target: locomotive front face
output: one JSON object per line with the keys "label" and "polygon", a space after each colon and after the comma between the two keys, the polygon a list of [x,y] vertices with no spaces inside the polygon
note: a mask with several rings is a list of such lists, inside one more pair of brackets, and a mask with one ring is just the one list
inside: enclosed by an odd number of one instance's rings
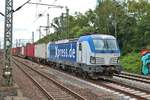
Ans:
{"label": "locomotive front face", "polygon": [[118,65],[119,63],[120,51],[118,47],[116,39],[112,36],[104,35],[94,35],[90,36],[85,36],[80,38],[78,44],[78,62],[83,63],[89,65]]}
{"label": "locomotive front face", "polygon": [[87,67],[84,67],[85,71],[89,72],[90,73],[115,73],[113,72],[119,73],[120,69],[119,60],[120,55],[120,51],[117,44],[116,38],[110,35],[92,35],[88,36],[84,36],[79,39],[77,49],[77,62]]}
{"label": "locomotive front face", "polygon": [[102,65],[117,65],[119,64],[119,60],[120,52],[117,44],[116,39],[112,39],[108,38],[104,39],[100,38],[93,38],[93,45],[95,46],[90,46],[93,48],[93,52],[91,54],[90,58],[90,62],[91,64]]}

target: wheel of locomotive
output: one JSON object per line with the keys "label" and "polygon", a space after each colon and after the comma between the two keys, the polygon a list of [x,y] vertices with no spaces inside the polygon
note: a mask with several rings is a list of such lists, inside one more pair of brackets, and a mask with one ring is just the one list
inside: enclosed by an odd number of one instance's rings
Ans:
{"label": "wheel of locomotive", "polygon": [[75,74],[77,75],[75,76],[81,76],[82,70],[80,68],[76,68]]}
{"label": "wheel of locomotive", "polygon": [[56,64],[54,68],[59,69],[61,68],[59,63],[56,63]]}
{"label": "wheel of locomotive", "polygon": [[87,72],[86,72],[81,69],[80,70],[80,76],[85,79],[87,78]]}
{"label": "wheel of locomotive", "polygon": [[66,71],[67,69],[66,70],[66,65],[64,64],[60,64],[62,70]]}
{"label": "wheel of locomotive", "polygon": [[82,75],[83,78],[86,79],[88,78],[88,73],[87,72],[83,72]]}
{"label": "wheel of locomotive", "polygon": [[80,76],[80,74],[77,68],[74,72],[76,76]]}
{"label": "wheel of locomotive", "polygon": [[115,69],[116,69],[115,72],[115,74],[120,74],[122,70],[123,70],[121,65],[117,65]]}
{"label": "wheel of locomotive", "polygon": [[76,75],[75,72],[76,74],[75,69],[71,69],[71,73],[74,75]]}
{"label": "wheel of locomotive", "polygon": [[46,60],[43,60],[43,64],[46,64]]}

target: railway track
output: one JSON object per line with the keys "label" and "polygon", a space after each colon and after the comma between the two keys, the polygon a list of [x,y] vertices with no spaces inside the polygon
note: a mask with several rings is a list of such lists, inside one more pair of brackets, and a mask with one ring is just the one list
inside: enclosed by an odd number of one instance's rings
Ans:
{"label": "railway track", "polygon": [[98,85],[103,86],[110,89],[120,93],[121,94],[122,93],[127,96],[130,96],[132,98],[136,98],[136,100],[150,100],[150,95],[149,91],[147,91],[142,89],[136,88],[138,87],[133,87],[129,85],[123,84],[125,83],[118,82],[112,79],[105,79],[106,83],[102,83],[101,81],[99,82],[100,81],[96,82],[94,80],[93,84],[94,83]]}
{"label": "railway track", "polygon": [[[55,80],[42,73],[41,72],[36,70],[32,68],[28,65],[24,63],[19,61],[19,60],[16,59],[14,60],[13,61],[19,69],[21,69],[33,82],[47,97],[50,100],[86,100],[85,98],[78,94],[66,87],[61,84]],[[42,83],[36,78],[35,79],[35,74],[36,72],[36,77],[39,77],[37,78],[41,77],[43,78],[41,79],[45,78],[51,89],[52,90],[49,90],[42,85],[44,81]],[[32,74],[34,71],[34,76],[33,74],[31,76],[31,72],[32,70]],[[20,64],[23,65],[23,66],[22,66],[20,68]],[[23,67],[24,66],[27,67],[25,68]],[[27,68],[28,68],[28,72],[27,70],[26,68]],[[29,71],[30,69],[30,73]]]}
{"label": "railway track", "polygon": [[86,80],[88,81],[98,85],[114,91],[117,92],[121,93],[119,94],[125,94],[123,95],[130,96],[131,98],[135,98],[135,100],[150,100],[150,92],[146,90],[141,89],[137,87],[133,87],[129,85],[131,84],[128,84],[128,85],[121,82],[117,82],[117,81],[110,78],[111,79],[105,79],[106,82],[101,82],[101,80],[99,81],[100,80],[96,81],[92,80]]}
{"label": "railway track", "polygon": [[146,80],[150,80],[150,77],[141,75],[129,73],[125,72],[121,72],[121,75],[130,76],[131,77],[138,78]]}
{"label": "railway track", "polygon": [[115,76],[127,79],[133,80],[139,82],[150,84],[150,79],[149,79],[146,77],[142,78],[144,77],[140,77],[129,75],[122,74],[118,75],[115,75]]}

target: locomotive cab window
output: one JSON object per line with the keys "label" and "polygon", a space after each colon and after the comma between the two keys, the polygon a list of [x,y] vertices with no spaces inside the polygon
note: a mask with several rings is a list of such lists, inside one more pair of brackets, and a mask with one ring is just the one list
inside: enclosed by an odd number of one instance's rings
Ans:
{"label": "locomotive cab window", "polygon": [[112,39],[107,39],[106,42],[107,40],[107,44],[108,50],[118,50],[118,46],[116,40]]}
{"label": "locomotive cab window", "polygon": [[94,39],[93,41],[95,48],[95,50],[104,50],[105,44],[104,45],[104,40],[100,39]]}
{"label": "locomotive cab window", "polygon": [[82,45],[83,44],[79,43],[79,51],[82,51]]}

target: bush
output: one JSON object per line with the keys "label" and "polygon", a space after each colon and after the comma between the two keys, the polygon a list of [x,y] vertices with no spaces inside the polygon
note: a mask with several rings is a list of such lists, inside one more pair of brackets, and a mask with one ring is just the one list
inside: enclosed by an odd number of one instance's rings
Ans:
{"label": "bush", "polygon": [[137,53],[134,52],[127,54],[121,57],[120,60],[121,64],[123,67],[124,71],[131,72],[132,73],[141,74],[141,65],[142,65],[140,60],[141,58],[140,53]]}

